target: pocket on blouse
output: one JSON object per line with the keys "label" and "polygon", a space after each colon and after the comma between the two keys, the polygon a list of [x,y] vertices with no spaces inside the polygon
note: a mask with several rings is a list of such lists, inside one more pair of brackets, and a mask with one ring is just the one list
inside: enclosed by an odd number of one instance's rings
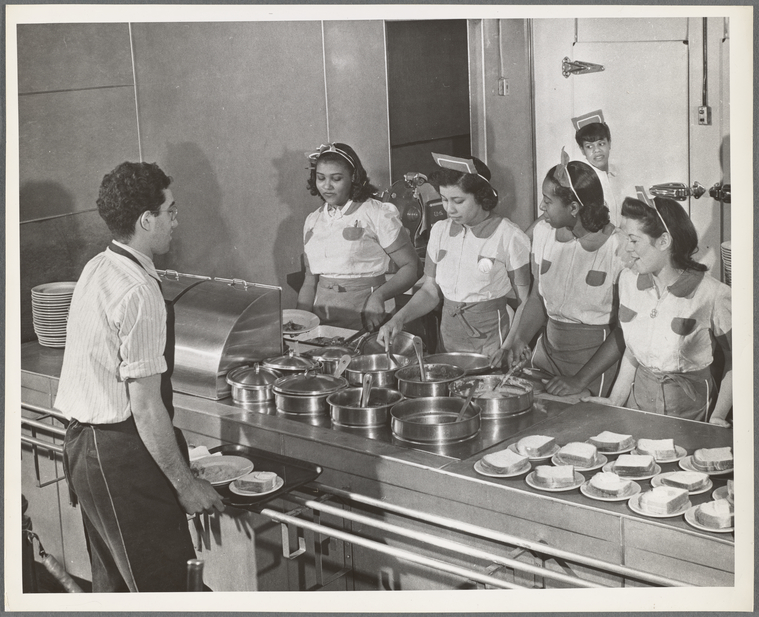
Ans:
{"label": "pocket on blouse", "polygon": [[344,239],[350,241],[357,241],[363,236],[364,232],[364,228],[355,226],[350,227],[343,228],[342,234]]}
{"label": "pocket on blouse", "polygon": [[548,260],[544,259],[543,259],[541,263],[540,274],[545,274],[550,268],[552,264],[552,262]]}
{"label": "pocket on blouse", "polygon": [[684,318],[676,317],[672,319],[671,326],[672,330],[677,334],[683,336],[689,335],[695,330],[696,324],[696,320],[692,318]]}
{"label": "pocket on blouse", "polygon": [[607,273],[604,271],[600,271],[590,270],[586,276],[586,285],[594,287],[599,287],[603,285],[606,279]]}
{"label": "pocket on blouse", "polygon": [[637,316],[637,312],[629,308],[622,304],[620,304],[618,314],[619,320],[626,323],[631,321]]}

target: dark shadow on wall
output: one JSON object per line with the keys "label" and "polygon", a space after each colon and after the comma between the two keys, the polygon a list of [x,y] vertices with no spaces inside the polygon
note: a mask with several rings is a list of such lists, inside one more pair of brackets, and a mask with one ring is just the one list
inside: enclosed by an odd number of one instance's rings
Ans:
{"label": "dark shadow on wall", "polygon": [[209,160],[197,144],[189,142],[168,145],[166,160],[160,164],[163,170],[173,178],[171,188],[179,211],[178,218],[179,224],[172,236],[171,250],[165,255],[156,257],[155,264],[158,269],[171,269],[186,273],[227,278],[246,278],[242,260],[230,242],[231,235],[227,224],[224,210],[223,191]]}
{"label": "dark shadow on wall", "polygon": [[85,265],[93,256],[105,249],[111,237],[107,227],[96,211],[74,212],[75,206],[72,196],[60,185],[51,182],[25,183],[20,190],[20,211],[25,212],[30,204],[41,205],[55,203],[55,212],[73,212],[65,216],[20,224],[20,263],[21,337],[22,343],[35,339],[31,307],[31,289],[40,284],[59,281],[77,281]]}
{"label": "dark shadow on wall", "polygon": [[310,194],[307,187],[308,172],[308,161],[303,152],[286,150],[281,157],[273,159],[272,163],[277,172],[276,196],[283,213],[274,244],[273,255],[275,271],[279,284],[283,287],[282,302],[283,308],[295,307],[298,292],[302,281],[303,225],[308,214],[322,205],[321,199]]}

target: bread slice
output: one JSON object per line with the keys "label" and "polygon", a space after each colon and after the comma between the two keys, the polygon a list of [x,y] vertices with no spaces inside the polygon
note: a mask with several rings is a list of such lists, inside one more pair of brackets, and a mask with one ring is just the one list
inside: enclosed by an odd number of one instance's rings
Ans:
{"label": "bread slice", "polygon": [[563,488],[571,486],[575,484],[575,476],[574,467],[571,465],[552,466],[542,465],[535,468],[535,477],[536,483],[547,488]]}
{"label": "bread slice", "polygon": [[690,491],[701,489],[708,483],[709,479],[708,474],[702,472],[682,471],[677,471],[661,479],[662,484],[684,489]]}
{"label": "bread slice", "polygon": [[614,472],[621,476],[632,477],[645,475],[653,472],[655,463],[652,455],[636,455],[624,454],[619,456],[613,467]]}
{"label": "bread slice", "polygon": [[254,471],[235,481],[235,486],[242,491],[254,493],[261,493],[271,491],[275,487],[278,476],[276,473],[267,471]]}
{"label": "bread slice", "polygon": [[541,435],[532,435],[523,438],[518,441],[516,445],[517,451],[521,454],[530,457],[541,457],[546,455],[555,449],[556,445],[556,440],[552,437]]}
{"label": "bread slice", "polygon": [[559,450],[557,456],[563,464],[572,465],[579,467],[588,467],[592,466],[596,459],[597,449],[595,445],[581,442],[570,442]]}
{"label": "bread slice", "polygon": [[688,497],[688,492],[684,489],[667,486],[658,486],[647,492],[642,494],[639,501],[640,507],[643,511],[652,514],[671,514],[680,510],[689,502]]}
{"label": "bread slice", "polygon": [[598,495],[605,497],[618,497],[626,494],[632,484],[631,480],[627,480],[612,472],[601,472],[594,475],[588,483]]}
{"label": "bread slice", "polygon": [[527,457],[516,453],[508,449],[500,451],[496,452],[484,456],[481,461],[482,470],[492,473],[499,474],[505,474],[516,473],[530,465]]}
{"label": "bread slice", "polygon": [[733,526],[734,509],[732,504],[726,499],[717,500],[702,504],[695,510],[695,518],[698,523],[706,527],[717,529],[721,529],[728,528]]}
{"label": "bread slice", "polygon": [[598,435],[589,438],[589,441],[601,452],[616,452],[631,447],[634,441],[632,436],[620,434],[609,431],[604,431]]}
{"label": "bread slice", "polygon": [[708,448],[699,449],[695,451],[692,458],[693,466],[700,471],[721,471],[733,468],[733,457],[731,447]]}
{"label": "bread slice", "polygon": [[652,456],[657,460],[667,460],[677,458],[677,451],[673,439],[661,439],[657,440],[651,439],[639,439],[637,443],[637,449],[640,454],[648,454]]}

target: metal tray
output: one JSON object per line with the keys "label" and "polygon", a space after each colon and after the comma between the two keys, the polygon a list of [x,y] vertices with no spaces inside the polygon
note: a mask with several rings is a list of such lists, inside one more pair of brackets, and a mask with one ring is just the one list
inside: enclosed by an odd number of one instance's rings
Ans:
{"label": "metal tray", "polygon": [[284,485],[274,492],[259,496],[242,496],[232,493],[228,485],[215,487],[226,505],[252,510],[256,510],[264,504],[316,479],[322,473],[322,467],[296,459],[237,444],[219,446],[209,450],[212,454],[220,451],[223,454],[242,456],[253,462],[255,471],[273,471],[284,480]]}

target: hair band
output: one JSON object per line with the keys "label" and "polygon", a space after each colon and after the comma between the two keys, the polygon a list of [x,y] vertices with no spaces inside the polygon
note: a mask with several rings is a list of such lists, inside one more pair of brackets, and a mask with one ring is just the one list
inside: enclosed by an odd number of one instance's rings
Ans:
{"label": "hair band", "polygon": [[585,207],[573,186],[570,174],[567,167],[569,162],[569,157],[565,151],[564,147],[562,147],[561,154],[561,161],[554,174],[555,180],[562,186],[570,189],[577,199],[578,203],[583,207]]}
{"label": "hair band", "polygon": [[477,176],[487,183],[497,199],[498,193],[489,180],[480,174],[477,169],[473,159],[467,159],[448,155],[444,155],[432,152],[433,159],[437,165],[443,168]]}
{"label": "hair band", "polygon": [[312,166],[314,166],[321,155],[330,152],[338,154],[348,161],[354,171],[356,168],[356,164],[347,152],[339,148],[333,143],[329,143],[327,144],[323,144],[315,151],[311,153],[306,153],[307,158],[310,160]]}
{"label": "hair band", "polygon": [[664,227],[666,232],[672,237],[672,235],[669,229],[660,212],[656,206],[655,201],[649,197],[644,187],[642,186],[635,186],[636,193],[639,200],[655,211],[659,219]]}

